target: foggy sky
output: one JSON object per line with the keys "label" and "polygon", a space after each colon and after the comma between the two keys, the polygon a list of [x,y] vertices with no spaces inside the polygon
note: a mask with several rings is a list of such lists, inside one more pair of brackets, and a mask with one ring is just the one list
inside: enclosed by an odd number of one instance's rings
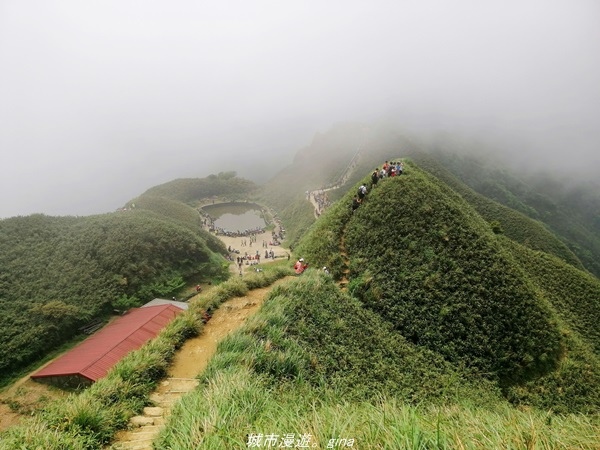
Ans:
{"label": "foggy sky", "polygon": [[264,1],[0,0],[0,217],[34,213],[83,215],[111,211],[150,187],[179,177],[201,177],[224,170],[236,170],[240,175],[261,181],[292,160],[293,153],[310,142],[316,131],[325,131],[334,123],[346,121],[372,121],[390,117],[414,126],[455,127],[495,138],[526,143],[508,155],[533,164],[576,169],[600,168],[600,2],[593,0],[451,0],[376,0]]}

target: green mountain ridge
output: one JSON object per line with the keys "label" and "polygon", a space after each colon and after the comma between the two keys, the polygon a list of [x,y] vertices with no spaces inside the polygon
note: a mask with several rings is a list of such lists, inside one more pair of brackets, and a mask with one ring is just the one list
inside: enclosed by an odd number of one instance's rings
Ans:
{"label": "green mountain ridge", "polygon": [[[248,434],[287,430],[298,433],[310,431],[323,447],[333,437],[356,437],[361,448],[594,448],[600,424],[600,281],[593,270],[600,259],[592,248],[585,256],[577,246],[594,237],[593,214],[576,213],[578,233],[568,234],[546,222],[551,215],[543,214],[510,189],[517,210],[483,194],[471,179],[421,141],[387,125],[342,124],[320,135],[274,178],[261,187],[228,172],[199,179],[179,179],[150,189],[127,204],[127,211],[86,218],[56,218],[37,216],[0,221],[2,253],[0,302],[22,308],[22,298],[31,297],[31,318],[72,318],[66,329],[74,330],[83,319],[73,320],[84,308],[88,313],[144,297],[205,269],[222,275],[221,243],[201,230],[201,219],[196,208],[212,200],[250,200],[263,203],[279,213],[295,257],[303,257],[311,264],[305,274],[274,289],[262,309],[245,327],[225,339],[201,379],[201,385],[177,407],[154,448],[244,448]],[[46,448],[84,448],[67,442],[107,443],[114,430],[101,427],[101,409],[119,405],[112,395],[96,412],[82,403],[75,418],[47,416],[69,433],[55,435],[54,424],[11,433],[10,443],[61,441]],[[336,181],[358,151],[358,161],[346,184],[328,193],[332,204],[317,220],[305,193]],[[405,160],[405,174],[370,186],[371,171],[390,158]],[[234,278],[223,283],[223,293],[242,295],[255,280]],[[350,202],[361,182],[369,185],[368,196],[353,214]],[[495,182],[496,171],[484,171],[489,185],[504,186],[506,179]],[[15,341],[15,355],[24,344],[14,330],[4,338]],[[64,272],[55,288],[40,268],[45,265],[51,277]],[[26,357],[30,360],[55,344],[49,341]],[[135,405],[149,404],[148,394],[135,394]],[[107,382],[109,391],[118,390],[109,383],[130,383],[125,378]],[[186,316],[186,334],[198,318]],[[572,208],[593,204],[593,194]],[[159,354],[145,358],[151,363],[166,360]],[[114,429],[124,426],[125,418],[115,420]],[[276,268],[280,277],[288,268]],[[193,315],[202,307],[192,304]],[[328,266],[330,275],[318,269]]]}

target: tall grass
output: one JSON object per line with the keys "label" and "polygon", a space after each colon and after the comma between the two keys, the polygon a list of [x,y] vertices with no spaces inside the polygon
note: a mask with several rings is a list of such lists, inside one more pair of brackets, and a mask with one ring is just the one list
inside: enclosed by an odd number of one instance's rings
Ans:
{"label": "tall grass", "polygon": [[[336,364],[321,358],[312,359],[311,348],[289,335],[290,310],[309,301],[321,301],[313,309],[328,303],[326,294],[318,300],[307,295],[307,290],[319,291],[329,283],[325,278],[309,271],[307,276],[274,289],[264,306],[245,326],[222,341],[201,380],[200,388],[184,397],[176,406],[168,424],[154,444],[156,449],[186,450],[191,448],[214,449],[247,449],[249,439],[260,439],[265,449],[268,442],[284,445],[292,436],[294,445],[304,436],[313,448],[408,449],[596,449],[600,421],[597,415],[558,415],[534,409],[520,410],[499,399],[488,398],[483,407],[475,396],[452,397],[452,400],[406,402],[400,393],[375,394],[367,399],[339,389],[341,385],[326,377],[319,381],[311,376],[310,371],[318,371],[318,366]],[[271,354],[283,371],[274,371],[260,364],[265,354]],[[316,325],[309,321],[298,325],[307,328],[307,332],[316,331]],[[350,330],[338,328],[331,333],[346,334]],[[339,298],[329,300],[342,302],[344,308],[349,305]],[[339,346],[351,345],[341,339]]]}
{"label": "tall grass", "polygon": [[216,309],[223,302],[232,297],[245,294],[250,287],[267,286],[277,279],[293,273],[286,264],[267,265],[263,273],[247,277],[248,284],[242,279],[234,278],[219,285],[198,300],[191,303],[188,311],[180,314],[155,338],[141,348],[126,355],[106,376],[84,391],[50,403],[46,408],[28,421],[0,435],[0,450],[25,449],[97,449],[109,443],[117,430],[124,428],[130,418],[150,403],[149,396],[158,381],[164,377],[177,348],[188,338],[202,331],[202,314],[207,309]]}

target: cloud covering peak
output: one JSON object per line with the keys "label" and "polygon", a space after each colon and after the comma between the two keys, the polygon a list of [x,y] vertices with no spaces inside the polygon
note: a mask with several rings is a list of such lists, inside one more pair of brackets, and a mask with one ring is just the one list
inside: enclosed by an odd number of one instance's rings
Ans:
{"label": "cloud covering peak", "polygon": [[3,172],[0,217],[41,212],[52,214],[83,214],[111,211],[150,186],[178,177],[202,176],[223,170],[236,170],[241,175],[260,180],[291,159],[293,151],[308,143],[315,132],[343,120],[371,121],[388,116],[436,127],[440,122],[523,140],[533,152],[530,159],[566,159],[574,168],[600,163],[600,83],[600,4],[592,0],[568,1],[479,2],[474,0],[444,1],[268,1],[200,2],[51,0],[28,2],[10,0],[0,3],[0,143]]}

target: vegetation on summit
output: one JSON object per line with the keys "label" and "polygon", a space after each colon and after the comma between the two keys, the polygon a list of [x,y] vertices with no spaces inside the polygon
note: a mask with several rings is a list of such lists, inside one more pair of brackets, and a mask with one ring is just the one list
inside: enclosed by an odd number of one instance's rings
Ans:
{"label": "vegetation on summit", "polygon": [[[566,323],[555,312],[556,308],[526,274],[501,236],[494,234],[492,228],[466,201],[445,185],[413,164],[407,163],[407,175],[383,180],[371,191],[361,206],[353,214],[349,205],[353,192],[348,192],[344,198],[315,223],[299,244],[297,252],[316,265],[329,267],[338,279],[345,269],[349,269],[349,291],[367,307],[390,323],[395,331],[414,344],[440,355],[456,367],[466,369],[474,376],[496,381],[510,399],[565,411],[588,411],[600,406],[600,397],[588,393],[595,382],[600,368],[592,358],[587,364],[590,376],[580,377],[576,370],[564,371],[567,348],[570,356],[568,365],[584,368],[577,362],[584,353],[575,352],[574,343],[564,337]],[[571,390],[569,396],[553,396],[554,404],[536,395],[524,395],[524,385],[551,373],[560,373],[561,380],[552,382],[554,388],[565,390],[572,385],[580,385],[579,392]],[[587,277],[588,284],[580,284],[589,296],[584,305],[598,314],[597,279]],[[571,318],[582,326],[586,324],[570,312]],[[349,263],[345,266],[341,251],[347,252]],[[582,271],[571,267],[576,274]]]}
{"label": "vegetation on summit", "polygon": [[[78,328],[95,318],[106,317],[115,309],[123,310],[158,296],[172,296],[184,283],[185,279],[198,274],[208,278],[226,276],[222,256],[210,249],[208,244],[213,238],[199,229],[195,231],[151,212],[138,209],[111,214],[85,217],[52,217],[41,215],[11,218],[0,221],[0,302],[3,312],[0,318],[0,371],[5,377],[79,333]],[[210,247],[224,253],[224,246],[213,242]]]}
{"label": "vegetation on summit", "polygon": [[158,197],[164,197],[173,199],[190,205],[195,206],[198,201],[216,196],[233,200],[245,199],[257,189],[257,185],[251,181],[243,178],[237,177],[234,171],[228,172],[221,172],[217,175],[213,174],[203,178],[193,178],[177,179],[148,189],[142,196],[148,195]]}
{"label": "vegetation on summit", "polygon": [[[26,309],[37,322],[23,322],[14,309],[11,316],[23,329],[36,326],[42,317],[47,324],[137,301],[152,292],[165,292],[199,271],[221,274],[220,242],[200,231],[201,220],[195,208],[211,197],[230,200],[260,198],[279,212],[296,256],[305,258],[311,265],[299,278],[275,288],[261,310],[239,331],[225,338],[201,379],[200,388],[182,399],[154,447],[167,449],[212,448],[246,448],[250,435],[279,433],[307,434],[322,447],[351,437],[359,448],[568,448],[595,449],[600,425],[600,281],[593,274],[594,252],[584,258],[572,240],[548,225],[552,207],[543,214],[511,190],[512,200],[521,202],[516,211],[475,191],[452,164],[440,163],[436,155],[399,133],[376,134],[381,130],[344,125],[320,136],[261,191],[229,172],[198,180],[178,180],[150,189],[132,202],[136,207],[115,215],[84,218],[29,217],[0,222],[0,262],[8,264],[0,282],[3,304],[7,292],[18,292],[35,300]],[[269,283],[291,271],[284,264],[222,283],[171,325],[159,339],[127,357],[106,379],[65,402],[51,405],[29,423],[1,435],[0,448],[96,448],[109,443],[116,430],[126,426],[128,418],[150,402],[148,393],[163,375],[175,351],[185,338],[199,331],[202,310],[215,308],[226,298]],[[365,146],[349,184],[331,192],[331,199],[340,199],[316,221],[304,192],[332,183],[363,141]],[[406,161],[406,175],[382,180],[353,214],[349,205],[356,189],[379,163],[395,154],[408,155],[417,163]],[[591,232],[591,212],[587,222],[578,219],[579,235]],[[56,284],[40,275],[45,263],[49,277],[67,281]],[[350,278],[345,291],[334,283],[343,277]],[[494,172],[484,172],[498,189]],[[317,269],[327,265],[331,276]],[[68,302],[57,294],[69,292]],[[47,289],[51,296],[34,295]],[[70,331],[80,325],[71,320]]]}
{"label": "vegetation on summit", "polygon": [[154,445],[157,449],[182,450],[192,448],[246,448],[251,435],[265,444],[267,437],[280,443],[291,435],[296,439],[303,435],[319,448],[335,448],[335,443],[353,441],[353,448],[462,448],[467,449],[522,448],[540,449],[569,448],[594,449],[597,443],[596,432],[600,424],[597,417],[577,415],[562,416],[534,409],[521,411],[506,403],[491,382],[479,379],[468,380],[469,376],[434,353],[413,344],[398,334],[377,314],[362,307],[359,301],[342,292],[335,286],[331,277],[309,268],[300,278],[273,290],[261,310],[240,330],[225,338],[201,379],[200,387],[182,399],[172,413],[171,419]]}

